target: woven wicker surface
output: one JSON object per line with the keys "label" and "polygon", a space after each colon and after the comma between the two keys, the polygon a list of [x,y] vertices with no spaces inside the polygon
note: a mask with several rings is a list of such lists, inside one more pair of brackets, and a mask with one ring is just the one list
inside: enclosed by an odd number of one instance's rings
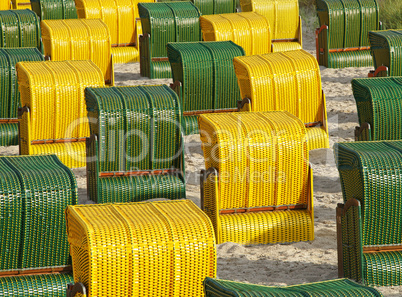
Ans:
{"label": "woven wicker surface", "polygon": [[0,10],[7,10],[11,9],[11,0],[4,0],[6,1],[1,1],[0,4]]}
{"label": "woven wicker surface", "polygon": [[247,98],[251,99],[251,104],[246,104],[247,110],[256,111],[286,110],[298,117],[305,123],[320,123],[321,126],[315,126],[307,129],[307,137],[309,145],[309,149],[324,148],[329,148],[327,125],[327,119],[325,103],[325,99],[321,87],[320,69],[316,60],[312,55],[303,50],[297,50],[284,52],[261,55],[240,57],[234,58],[234,64],[242,98]]}
{"label": "woven wicker surface", "polygon": [[75,4],[75,0],[31,0],[32,10],[39,16],[41,20],[48,20],[52,19],[56,20],[61,19],[77,19],[77,13]]}
{"label": "woven wicker surface", "polygon": [[69,273],[67,274],[52,274],[32,275],[24,276],[2,277],[0,279],[0,296],[9,297],[33,297],[31,296],[40,297],[65,297],[67,284],[73,282],[73,275]]}
{"label": "woven wicker surface", "polygon": [[[234,57],[240,56],[244,56],[244,50],[239,46],[230,41],[224,41],[222,42],[202,42],[180,43],[169,43],[167,46],[167,51],[172,70],[173,81],[181,83],[182,87],[177,89],[177,93],[181,95],[181,105],[184,112],[193,111],[208,111],[229,109],[233,109],[237,108],[237,102],[241,97],[232,61]],[[185,116],[183,126],[186,127],[185,134],[198,134],[198,123],[191,118],[187,120],[189,116]]]}
{"label": "woven wicker surface", "polygon": [[[222,14],[223,13],[235,13],[236,11],[236,0],[191,0],[191,1],[200,11],[202,15]],[[160,0],[162,1],[157,1],[160,2],[171,2],[171,0]],[[189,1],[187,0],[175,0],[178,1]]]}
{"label": "woven wicker surface", "polygon": [[[21,62],[17,64],[18,79],[21,95],[21,104],[29,108],[29,112],[24,112],[21,117],[20,130],[20,146],[21,154],[36,154],[53,153],[57,155],[63,163],[72,168],[85,166],[85,143],[79,140],[89,136],[89,130],[84,91],[86,87],[93,87],[104,86],[104,78],[101,70],[92,61],[67,61],[63,62]],[[43,144],[32,143],[39,140]],[[49,143],[43,143],[45,139]],[[62,142],[66,140],[70,142]]]}
{"label": "woven wicker surface", "polygon": [[[323,50],[319,57],[319,64],[331,68],[354,67],[367,67],[372,65],[372,61],[369,50],[357,50],[359,47],[369,47],[368,32],[379,29],[379,12],[377,0],[316,0],[317,12],[319,19],[320,27],[324,25],[328,25],[328,30],[324,30],[319,34],[318,39],[319,48]],[[356,50],[330,53],[329,50],[334,49],[347,49],[347,48]]]}
{"label": "woven wicker surface", "polygon": [[270,287],[236,282],[216,279],[206,278],[204,282],[205,294],[206,297],[247,297],[251,296],[266,297],[272,297],[276,296],[287,297],[303,297],[307,296],[318,297],[379,297],[383,295],[375,289],[361,285],[347,279],[340,279],[321,282],[283,287]]}
{"label": "woven wicker surface", "polygon": [[3,29],[1,34],[4,34],[0,40],[0,47],[36,47],[41,50],[41,36],[39,20],[38,16],[32,11],[28,10],[8,10],[6,11],[0,11],[0,24]]}
{"label": "woven wicker surface", "polygon": [[[199,117],[200,131],[205,160],[205,168],[216,168],[218,175],[207,179],[204,183],[205,190],[203,207],[212,220],[214,225],[218,244],[229,241],[243,243],[269,243],[313,240],[312,210],[307,209],[309,194],[308,176],[309,172],[307,143],[305,137],[306,130],[302,122],[294,116],[287,112],[273,112],[214,114],[204,114]],[[282,211],[270,211],[251,213],[219,214],[220,210],[262,207],[275,207],[288,205],[299,206],[302,210]]]}
{"label": "woven wicker surface", "polygon": [[23,10],[27,9],[31,9],[31,5],[30,1],[24,0],[11,0],[12,4],[12,9]]}
{"label": "woven wicker surface", "polygon": [[214,234],[212,226],[206,215],[192,202],[188,200],[174,201],[150,202],[123,204],[92,205],[69,207],[66,212],[68,228],[68,234],[73,261],[74,277],[76,282],[81,281],[89,291],[89,296],[203,296],[203,288],[202,283],[205,277],[214,277],[216,273],[216,256]]}
{"label": "woven wicker surface", "polygon": [[270,53],[271,51],[271,40],[270,25],[268,20],[266,17],[254,12],[244,12],[238,13],[212,15],[205,15],[199,18],[204,41],[225,41],[230,40],[242,47],[247,55],[252,55]]}
{"label": "woven wicker surface", "polygon": [[381,66],[388,66],[388,74],[391,76],[402,76],[402,29],[398,30],[394,30],[374,31],[369,32],[369,37],[375,70],[376,69]]}
{"label": "woven wicker surface", "polygon": [[44,54],[51,57],[51,61],[80,60],[91,60],[101,69],[104,76],[105,81],[112,81],[111,41],[108,27],[102,20],[96,19],[75,19],[71,20],[46,20],[41,22],[42,37],[44,48]]}
{"label": "woven wicker surface", "polygon": [[352,82],[353,92],[357,107],[359,119],[359,124],[370,123],[371,135],[363,134],[361,140],[395,140],[402,139],[402,124],[400,115],[402,111],[401,101],[402,99],[402,77],[387,77],[385,78],[366,78],[354,79]]}

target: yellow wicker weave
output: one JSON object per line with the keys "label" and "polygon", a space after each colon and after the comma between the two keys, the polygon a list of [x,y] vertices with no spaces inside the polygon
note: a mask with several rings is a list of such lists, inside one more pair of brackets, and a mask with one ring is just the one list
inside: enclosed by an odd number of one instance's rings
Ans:
{"label": "yellow wicker weave", "polygon": [[270,26],[268,20],[263,16],[253,12],[243,12],[241,13],[237,13],[200,16],[200,23],[204,41],[225,41],[230,40],[242,47],[245,51],[247,55],[263,54],[271,52],[271,41]]}
{"label": "yellow wicker weave", "polygon": [[0,2],[0,10],[7,10],[11,9],[11,1],[9,0],[3,0],[1,1]]}
{"label": "yellow wicker weave", "polygon": [[154,0],[99,0],[95,1],[91,0],[76,0],[77,13],[79,18],[94,19],[102,19],[107,25],[110,31],[111,40],[113,47],[124,47],[128,46],[131,49],[112,49],[114,63],[119,63],[138,62],[139,60],[138,36],[142,34],[141,26],[138,26],[139,20],[138,8],[137,6],[139,2],[154,2]]}
{"label": "yellow wicker weave", "polygon": [[302,23],[299,14],[299,5],[298,0],[240,0],[241,9],[245,12],[253,11],[266,17],[271,25],[272,52],[284,51],[302,49]]}
{"label": "yellow wicker weave", "polygon": [[230,241],[245,244],[260,244],[314,240],[313,226],[314,220],[312,202],[311,174],[308,162],[309,158],[305,136],[306,130],[301,120],[287,112],[279,111],[269,112],[250,112],[211,114],[204,114],[199,116],[199,127],[205,159],[206,170],[201,186],[203,188],[202,203],[203,208],[213,223],[218,243]]}
{"label": "yellow wicker weave", "polygon": [[[12,4],[12,9],[31,9],[31,5],[30,0],[11,0]],[[1,0],[3,1],[5,0]]]}
{"label": "yellow wicker weave", "polygon": [[140,297],[147,296],[204,296],[202,284],[205,277],[216,275],[216,255],[214,233],[210,219],[190,200],[147,202],[117,204],[83,205],[76,207],[69,207],[66,212],[68,237],[73,264],[74,280],[83,283],[87,289],[88,296],[136,296]]}
{"label": "yellow wicker weave", "polygon": [[237,76],[242,98],[250,98],[251,104],[244,104],[242,111],[259,111],[282,110],[286,110],[298,117],[307,125],[307,137],[309,149],[324,148],[329,148],[329,143],[325,97],[321,88],[321,80],[319,66],[316,59],[310,54],[303,50],[292,51],[275,53],[245,57],[236,57],[234,60],[235,71]]}
{"label": "yellow wicker weave", "polygon": [[66,166],[72,168],[85,166],[85,138],[89,136],[89,130],[84,92],[86,87],[93,87],[104,86],[104,78],[101,70],[91,61],[66,61],[62,62],[21,62],[17,64],[18,83],[21,94],[21,103],[23,107],[20,113],[20,153],[24,155],[43,154],[52,153],[57,155]]}
{"label": "yellow wicker weave", "polygon": [[50,57],[52,61],[79,60],[91,60],[102,70],[106,84],[112,84],[113,80],[113,74],[111,56],[111,41],[108,27],[102,20],[70,19],[68,20],[45,20],[41,22],[42,37],[45,56]]}

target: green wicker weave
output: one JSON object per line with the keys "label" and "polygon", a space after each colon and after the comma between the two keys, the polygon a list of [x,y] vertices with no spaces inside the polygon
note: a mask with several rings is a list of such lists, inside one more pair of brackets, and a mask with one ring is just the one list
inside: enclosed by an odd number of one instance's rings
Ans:
{"label": "green wicker weave", "polygon": [[319,64],[331,68],[356,67],[367,67],[372,65],[372,60],[369,48],[368,32],[372,30],[378,30],[380,25],[379,20],[379,12],[377,0],[317,0],[316,3],[320,26],[317,30],[318,37],[317,41],[317,57]]}
{"label": "green wicker weave", "polygon": [[20,95],[18,87],[18,82],[15,67],[18,62],[23,61],[44,61],[43,55],[42,55],[37,48],[0,48],[0,129],[0,146],[18,145],[18,122],[6,122],[11,120],[16,121],[18,117],[18,108],[20,104]]}
{"label": "green wicker weave", "polygon": [[[172,71],[173,81],[181,83],[175,85],[176,91],[180,96],[183,112],[193,112],[221,110],[233,109],[237,109],[237,101],[241,99],[233,64],[233,58],[239,56],[244,56],[245,52],[242,48],[231,41],[224,41],[222,42],[201,42],[169,43],[167,46],[167,52]],[[191,115],[185,115],[183,119],[184,132],[186,135],[198,133],[198,129],[197,116]]]}
{"label": "green wicker weave", "polygon": [[[191,0],[191,1],[200,11],[202,15],[222,14],[229,13],[235,13],[236,11],[236,0]],[[157,2],[172,2],[172,0],[160,0]],[[174,0],[177,1],[189,1],[187,0]]]}
{"label": "green wicker weave", "polygon": [[0,296],[5,297],[65,297],[67,284],[74,281],[72,273],[63,273],[59,274],[53,274],[31,275],[23,276],[1,277],[0,280]]}
{"label": "green wicker weave", "polygon": [[14,48],[25,47],[37,47],[40,51],[42,47],[41,44],[40,22],[38,17],[35,12],[28,10],[10,10],[0,11],[0,20],[1,30],[0,47]]}
{"label": "green wicker weave", "polygon": [[352,86],[358,112],[360,127],[356,127],[356,140],[395,140],[402,139],[402,77],[382,77],[380,78],[365,78],[352,80]]}
{"label": "green wicker weave", "polygon": [[39,16],[41,20],[58,19],[76,19],[78,18],[75,4],[75,0],[31,0],[32,10]]}
{"label": "green wicker weave", "polygon": [[182,42],[201,41],[201,31],[199,22],[200,12],[196,6],[190,2],[167,2],[165,3],[139,3],[138,6],[142,24],[143,35],[140,39],[140,71],[142,76],[146,76],[152,78],[171,78],[171,73],[170,65],[167,58],[166,45],[170,42]]}
{"label": "green wicker weave", "polygon": [[337,210],[338,238],[339,275],[347,277],[371,285],[379,286],[402,285],[402,210],[400,206],[402,202],[401,190],[402,186],[402,141],[366,141],[365,142],[341,143],[335,145],[335,156],[340,176],[345,205],[339,204]]}
{"label": "green wicker weave", "polygon": [[381,66],[385,66],[388,67],[388,74],[384,71],[380,72],[378,76],[387,76],[387,74],[390,76],[402,76],[402,29],[398,30],[394,30],[374,31],[369,32],[369,38],[371,46],[371,51],[373,59],[375,69]]}
{"label": "green wicker weave", "polygon": [[[90,199],[99,203],[114,202],[134,202],[154,198],[167,198],[172,199],[185,198],[185,189],[182,147],[181,114],[179,100],[175,92],[165,85],[157,86],[116,87],[108,88],[87,88],[86,96],[91,136],[87,143],[87,163],[88,195]],[[138,176],[128,173],[135,173],[175,169],[174,173],[149,174]]]}
{"label": "green wicker weave", "polygon": [[2,214],[1,229],[2,234],[8,234],[0,238],[1,254],[1,270],[36,268],[55,266],[64,266],[70,264],[69,249],[65,227],[64,211],[68,205],[77,205],[77,188],[74,174],[54,155],[44,155],[42,156],[31,156],[1,157],[0,162],[2,196],[1,207]]}
{"label": "green wicker weave", "polygon": [[250,284],[236,282],[224,280],[213,279],[207,277],[204,281],[205,297],[249,297],[253,296],[258,297],[305,297],[309,296],[314,297],[333,297],[337,296],[350,297],[379,297],[383,295],[375,289],[361,285],[347,279],[341,279],[312,283],[282,287],[272,287]]}

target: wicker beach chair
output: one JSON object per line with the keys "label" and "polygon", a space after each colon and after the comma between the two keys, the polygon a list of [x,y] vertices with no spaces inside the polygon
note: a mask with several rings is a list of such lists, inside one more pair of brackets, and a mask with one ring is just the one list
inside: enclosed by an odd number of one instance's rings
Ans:
{"label": "wicker beach chair", "polygon": [[15,67],[18,62],[25,61],[43,61],[43,56],[37,48],[0,48],[0,86],[1,84],[0,93],[0,146],[18,145],[18,108],[20,105],[20,93],[18,89],[18,84]]}
{"label": "wicker beach chair", "polygon": [[[222,14],[225,13],[235,13],[236,11],[236,0],[191,0],[191,1],[200,11],[202,15]],[[157,2],[170,2],[173,0],[160,0]],[[174,0],[177,1],[190,1],[188,0]]]}
{"label": "wicker beach chair", "polygon": [[226,41],[230,40],[242,47],[247,55],[252,55],[270,53],[271,51],[271,40],[270,25],[267,18],[264,16],[254,12],[240,12],[242,13],[237,13],[213,15],[205,15],[200,18],[200,23],[204,42],[205,41]]}
{"label": "wicker beach chair", "polygon": [[80,296],[131,296],[135,297],[152,296],[184,296],[199,297],[203,296],[203,280],[207,277],[214,277],[216,273],[216,252],[213,228],[209,219],[191,200],[179,200],[176,201],[142,202],[136,203],[91,205],[84,205],[69,207],[66,212],[68,235],[73,264],[75,286],[71,285],[67,293],[67,297]]}
{"label": "wicker beach chair", "polygon": [[306,130],[302,122],[290,113],[281,111],[248,112],[221,114],[204,114],[199,116],[199,125],[206,170],[201,170],[201,206],[211,220],[215,230],[217,243],[234,242],[245,244],[260,244],[314,240],[314,228],[312,174],[308,161],[309,157],[305,136]]}
{"label": "wicker beach chair", "polygon": [[202,113],[221,112],[237,111],[237,102],[241,97],[232,61],[234,57],[241,56],[245,54],[243,49],[239,46],[230,41],[224,41],[222,42],[201,42],[169,43],[167,46],[167,53],[172,70],[172,74],[174,83],[170,86],[177,92],[180,98],[184,116],[183,119],[183,127],[185,135],[194,134],[198,134],[198,128],[197,115]]}
{"label": "wicker beach chair", "polygon": [[75,0],[77,12],[79,18],[94,19],[102,19],[108,26],[111,36],[113,60],[114,63],[126,63],[139,62],[139,37],[142,33],[141,24],[139,17],[137,5],[140,2],[154,2],[154,0],[100,0],[96,1],[88,0]]}
{"label": "wicker beach chair", "polygon": [[383,77],[379,78],[370,78],[356,79],[352,80],[352,86],[358,112],[360,126],[356,127],[355,134],[356,140],[395,140],[402,139],[402,123],[401,119],[402,107],[402,77]]}
{"label": "wicker beach chair", "polygon": [[0,48],[6,48],[35,47],[41,50],[42,48],[41,43],[41,39],[40,22],[38,16],[33,11],[27,10],[6,10],[4,11],[0,11],[0,21],[1,29]]}
{"label": "wicker beach chair", "polygon": [[73,19],[71,20],[46,20],[41,22],[42,37],[45,56],[53,61],[78,60],[91,60],[101,69],[104,76],[105,84],[109,85],[113,85],[114,81],[114,75],[111,48],[111,39],[108,27],[101,19]]}
{"label": "wicker beach chair", "polygon": [[335,145],[335,157],[340,176],[344,201],[344,204],[338,204],[337,211],[338,257],[338,271],[340,277],[345,277],[374,286],[402,285],[402,240],[400,235],[402,231],[401,198],[400,192],[402,185],[402,141],[376,141],[366,142],[339,143]]}
{"label": "wicker beach chair", "polygon": [[11,5],[11,0],[4,0],[0,2],[0,10],[10,10],[12,8]]}
{"label": "wicker beach chair", "polygon": [[321,88],[321,83],[320,70],[317,62],[313,56],[303,50],[297,50],[295,51],[290,51],[245,57],[238,57],[234,59],[235,70],[238,80],[243,101],[239,103],[239,109],[243,111],[257,111],[286,110],[298,117],[305,123],[307,130],[307,141],[310,150],[320,148],[329,148],[329,140],[326,109],[325,96]]}
{"label": "wicker beach chair", "polygon": [[379,10],[377,0],[367,0],[363,1],[355,0],[317,0],[316,3],[320,26],[316,31],[316,53],[319,64],[331,68],[358,67],[365,67],[372,66],[372,61],[368,37],[368,32],[374,30],[379,30],[381,25],[379,21]]}
{"label": "wicker beach chair", "polygon": [[267,297],[281,296],[282,297],[304,297],[308,296],[331,297],[335,296],[354,297],[382,297],[383,295],[374,288],[367,287],[359,284],[347,279],[341,279],[298,285],[275,287],[271,287],[231,281],[207,278],[204,281],[205,297],[246,297],[250,296]]}
{"label": "wicker beach chair", "polygon": [[77,12],[74,0],[31,0],[32,10],[39,16],[41,20],[49,20],[70,19],[77,19]]}
{"label": "wicker beach chair", "polygon": [[19,10],[31,9],[31,4],[30,0],[11,0],[12,4],[12,9]]}
{"label": "wicker beach chair", "polygon": [[91,137],[87,143],[87,165],[88,197],[97,203],[118,202],[135,202],[155,198],[181,199],[185,197],[184,164],[182,147],[183,143],[181,128],[181,111],[178,96],[167,85],[155,86],[116,87],[112,88],[87,88],[86,96]]}
{"label": "wicker beach chair", "polygon": [[65,219],[64,212],[68,205],[77,205],[77,187],[74,174],[54,155],[46,156],[30,156],[0,157],[0,187],[2,195],[1,203],[0,246],[0,296],[20,296],[24,297],[41,296],[65,296],[66,285],[73,279],[71,273],[64,273],[71,270],[71,261],[65,226]]}
{"label": "wicker beach chair", "polygon": [[398,30],[394,30],[374,31],[369,32],[369,36],[371,53],[373,58],[374,66],[375,70],[369,73],[369,77],[384,76],[402,76],[402,29]]}
{"label": "wicker beach chair", "polygon": [[164,3],[140,3],[138,6],[142,24],[143,34],[140,38],[140,69],[141,75],[151,78],[171,78],[171,69],[167,54],[166,45],[170,42],[188,42],[201,41],[201,32],[199,22],[200,12],[196,6],[190,2],[168,2]]}
{"label": "wicker beach chair", "polygon": [[89,134],[89,130],[84,91],[86,87],[97,87],[104,86],[104,77],[102,72],[92,61],[66,61],[62,62],[21,62],[17,64],[18,81],[21,94],[22,107],[19,112],[20,124],[20,154],[27,155],[47,154],[51,153],[57,155],[65,165],[72,168],[85,166],[85,141]]}
{"label": "wicker beach chair", "polygon": [[299,0],[240,0],[241,10],[244,12],[248,12],[253,11],[266,17],[270,25],[271,32],[272,52],[302,49],[302,23],[301,18],[299,15]]}

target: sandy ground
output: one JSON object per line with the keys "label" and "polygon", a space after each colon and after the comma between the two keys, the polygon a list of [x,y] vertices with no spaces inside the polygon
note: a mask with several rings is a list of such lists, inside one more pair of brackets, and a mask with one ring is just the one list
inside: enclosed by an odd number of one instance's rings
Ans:
{"label": "sandy ground", "polygon": [[[234,243],[225,243],[217,246],[217,271],[218,278],[267,285],[289,285],[333,279],[337,278],[337,263],[335,210],[337,203],[343,202],[338,172],[335,166],[332,149],[321,149],[310,152],[310,159],[314,172],[315,241],[303,243],[250,246],[245,246]],[[366,77],[370,68],[360,68],[328,69],[321,66],[322,84],[325,93],[330,131],[330,146],[337,142],[344,141],[354,141],[354,128],[358,122],[356,107],[351,88],[351,79],[359,77]],[[199,170],[204,167],[204,162],[199,135],[186,136],[186,153],[187,197],[200,206]],[[161,84],[169,84],[172,80],[152,80],[141,78],[139,71],[139,64],[115,65],[116,85]],[[79,189],[79,203],[92,203],[87,199],[86,190],[86,175],[85,168],[73,169],[77,178]],[[303,33],[303,43],[306,50],[315,56],[315,44],[313,31]],[[386,296],[402,296],[402,287],[383,287],[378,289]],[[13,155],[18,154],[18,147],[0,147],[0,155]]]}

